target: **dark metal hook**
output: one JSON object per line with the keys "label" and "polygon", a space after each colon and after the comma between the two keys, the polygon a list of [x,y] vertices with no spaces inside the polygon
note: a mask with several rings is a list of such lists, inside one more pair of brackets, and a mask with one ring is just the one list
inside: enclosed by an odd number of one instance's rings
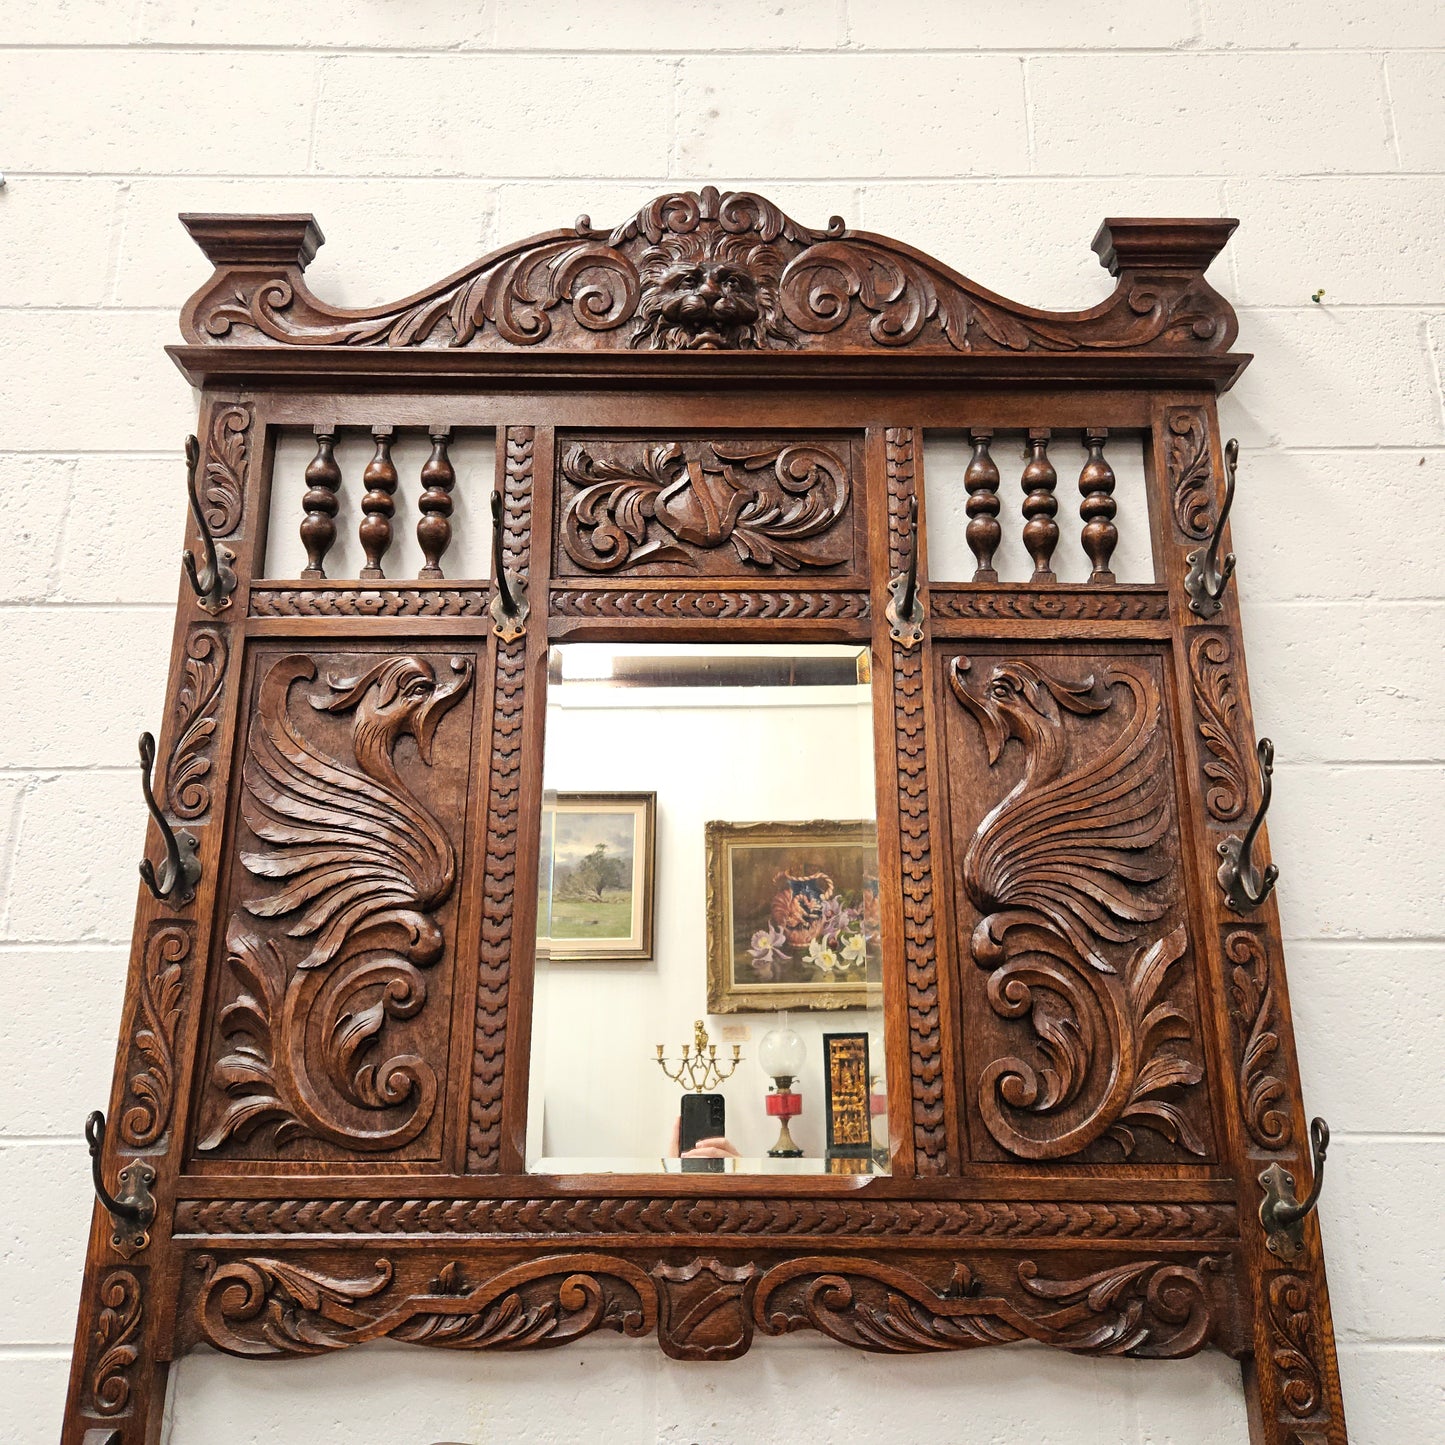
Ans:
{"label": "dark metal hook", "polygon": [[1238,453],[1238,440],[1231,438],[1225,447],[1226,484],[1224,497],[1207,548],[1194,550],[1185,556],[1188,569],[1184,584],[1189,600],[1189,610],[1202,618],[1211,618],[1220,611],[1224,592],[1235,570],[1236,558],[1232,553],[1225,556],[1222,567],[1218,563],[1218,552],[1225,526],[1234,501]]}
{"label": "dark metal hook", "polygon": [[155,739],[148,731],[140,734],[139,747],[143,795],[148,809],[161,832],[166,855],[158,870],[147,857],[139,865],[140,875],[153,897],[159,900],[174,897],[175,902],[185,904],[192,900],[202,871],[198,856],[198,842],[188,830],[174,831],[159,806],[154,795],[151,777],[156,755]]}
{"label": "dark metal hook", "polygon": [[105,1114],[97,1109],[88,1116],[85,1126],[85,1136],[90,1156],[94,1190],[99,1201],[110,1216],[115,1226],[111,1244],[127,1258],[148,1244],[148,1230],[156,1215],[156,1202],[149,1188],[156,1178],[155,1168],[136,1159],[119,1172],[120,1195],[113,1195],[105,1185],[102,1159],[106,1134]]}
{"label": "dark metal hook", "polygon": [[907,544],[907,559],[903,571],[889,581],[890,600],[885,609],[885,615],[890,625],[893,640],[909,649],[919,644],[923,637],[922,625],[924,614],[917,595],[917,526],[918,504],[916,494],[909,497]]}
{"label": "dark metal hook", "polygon": [[188,548],[182,555],[183,569],[198,598],[200,606],[214,614],[230,605],[231,595],[237,587],[237,576],[230,564],[236,557],[229,548],[217,546],[200,502],[197,486],[200,458],[200,446],[197,438],[193,435],[186,438],[185,449],[188,470],[187,487],[190,508],[196,522],[205,554],[205,567],[198,572],[194,555]]}
{"label": "dark metal hook", "polygon": [[1258,741],[1257,754],[1261,780],[1261,794],[1258,808],[1243,838],[1231,835],[1218,845],[1217,851],[1223,860],[1217,871],[1218,880],[1225,894],[1226,906],[1235,913],[1244,914],[1254,911],[1262,905],[1274,888],[1280,870],[1272,863],[1260,871],[1253,858],[1253,846],[1271,802],[1274,747],[1269,739],[1263,738]]}
{"label": "dark metal hook", "polygon": [[489,608],[494,623],[494,632],[505,641],[513,641],[523,634],[529,611],[525,580],[505,567],[503,527],[503,496],[496,488],[491,496],[493,571],[497,584],[497,592]]}
{"label": "dark metal hook", "polygon": [[1294,1175],[1276,1161],[1258,1175],[1258,1179],[1266,1194],[1259,1208],[1259,1216],[1266,1233],[1266,1245],[1271,1252],[1286,1260],[1293,1260],[1303,1248],[1303,1221],[1317,1206],[1323,1186],[1325,1161],[1330,1140],[1330,1131],[1325,1119],[1316,1116],[1310,1125],[1313,1178],[1312,1186],[1303,1200],[1296,1199]]}

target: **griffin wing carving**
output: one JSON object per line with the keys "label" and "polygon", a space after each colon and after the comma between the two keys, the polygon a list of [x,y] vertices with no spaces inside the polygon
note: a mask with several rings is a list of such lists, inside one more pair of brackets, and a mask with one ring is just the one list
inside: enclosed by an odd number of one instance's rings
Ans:
{"label": "griffin wing carving", "polygon": [[[452,658],[453,680],[441,686],[431,665],[414,655],[386,658],[355,678],[327,679],[328,694],[309,699],[315,711],[355,714],[350,740],[355,767],[329,756],[305,736],[288,709],[292,687],[316,678],[315,662],[299,654],[275,662],[260,687],[243,776],[242,817],[262,846],[240,853],[247,872],[279,885],[242,905],[256,919],[290,919],[283,932],[308,950],[292,963],[278,938],[263,940],[234,918],[227,939],[228,963],[246,988],[220,1015],[231,1050],[216,1063],[213,1077],[231,1098],[224,1115],[198,1147],[207,1151],[271,1123],[278,1144],[305,1134],[360,1148],[397,1147],[424,1128],[435,1096],[435,1076],[424,1060],[408,1054],[370,1063],[370,1055],[387,1017],[412,1017],[426,1000],[420,970],[442,957],[445,939],[433,915],[455,887],[456,858],[445,828],[413,795],[396,770],[395,751],[403,736],[413,737],[420,760],[429,765],[437,724],[466,691],[473,673],[470,660]],[[333,1094],[352,1109],[386,1111],[410,1104],[407,1119],[393,1128],[373,1130],[347,1123],[328,1106],[310,1067],[318,1056]]]}
{"label": "griffin wing carving", "polygon": [[[970,899],[983,915],[972,936],[975,960],[985,967],[1002,961],[1005,932],[1027,922],[1043,923],[1067,939],[1085,961],[1103,972],[1115,971],[1101,952],[1101,943],[1126,943],[1138,935],[1136,925],[1160,919],[1167,907],[1139,890],[1163,877],[1164,868],[1139,856],[1166,834],[1171,818],[1170,789],[1163,764],[1158,699],[1147,699],[1143,683],[1132,671],[1108,669],[1079,683],[1062,682],[1024,661],[998,663],[978,696],[965,685],[969,661],[959,657],[949,670],[950,687],[981,725],[991,764],[997,764],[1010,737],[1024,744],[1025,775],[981,823],[964,857],[963,880]],[[1113,704],[1110,688],[1122,686],[1132,694],[1134,709],[1128,724],[1103,754],[1065,773],[1061,708],[1077,715],[1100,714]]]}

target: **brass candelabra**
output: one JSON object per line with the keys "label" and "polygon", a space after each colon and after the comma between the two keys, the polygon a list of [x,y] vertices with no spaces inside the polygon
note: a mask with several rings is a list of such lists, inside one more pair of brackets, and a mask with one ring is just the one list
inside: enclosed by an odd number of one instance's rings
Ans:
{"label": "brass candelabra", "polygon": [[740,1045],[732,1045],[732,1057],[721,1064],[717,1061],[717,1045],[711,1044],[702,1020],[696,1020],[694,1028],[694,1040],[692,1045],[681,1045],[681,1061],[674,1066],[664,1057],[665,1044],[657,1044],[657,1062],[670,1080],[699,1094],[718,1085],[732,1075],[740,1061]]}

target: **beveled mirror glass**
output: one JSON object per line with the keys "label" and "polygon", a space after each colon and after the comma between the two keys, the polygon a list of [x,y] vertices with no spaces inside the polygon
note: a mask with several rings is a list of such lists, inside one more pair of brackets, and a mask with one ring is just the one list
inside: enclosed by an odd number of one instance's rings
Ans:
{"label": "beveled mirror glass", "polygon": [[855,645],[576,644],[554,647],[549,665],[528,1160],[533,1173],[868,1173],[887,1168],[872,693],[868,652]]}

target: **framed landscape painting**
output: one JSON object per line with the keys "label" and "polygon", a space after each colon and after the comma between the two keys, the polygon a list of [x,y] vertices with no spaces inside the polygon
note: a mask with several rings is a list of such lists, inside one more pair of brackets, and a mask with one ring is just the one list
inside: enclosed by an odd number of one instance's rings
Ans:
{"label": "framed landscape painting", "polygon": [[539,881],[538,950],[556,961],[651,959],[653,952],[653,888],[656,793],[558,793],[544,808],[542,822],[542,864]]}
{"label": "framed landscape painting", "polygon": [[869,984],[878,985],[881,967],[876,823],[862,820],[748,823],[713,821],[706,824],[708,1007],[710,1013],[863,1007],[869,1004]]}

